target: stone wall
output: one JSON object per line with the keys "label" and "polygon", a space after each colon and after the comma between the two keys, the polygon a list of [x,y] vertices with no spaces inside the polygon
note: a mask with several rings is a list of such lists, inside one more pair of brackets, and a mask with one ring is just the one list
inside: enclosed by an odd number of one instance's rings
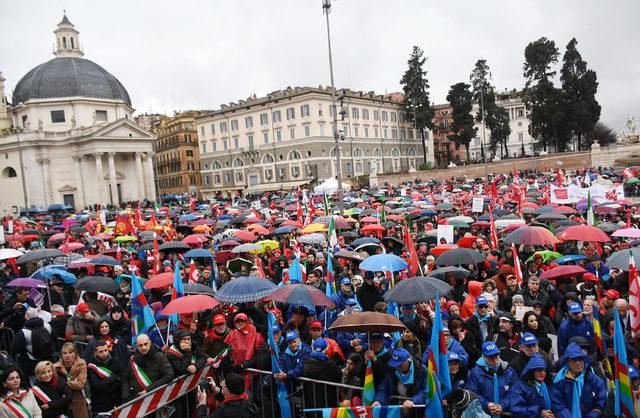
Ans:
{"label": "stone wall", "polygon": [[614,167],[619,168],[629,165],[638,165],[640,162],[640,143],[634,143],[632,144],[616,144],[610,147],[602,148],[598,146],[592,146],[591,153],[592,164],[595,166]]}
{"label": "stone wall", "polygon": [[[487,164],[487,173],[494,174],[513,173],[514,164],[518,170],[522,170],[534,168],[541,170],[545,170],[561,167],[567,169],[574,169],[583,167],[592,166],[590,152],[587,151],[583,152],[571,152],[555,154],[550,154],[533,158],[523,158],[492,162]],[[452,168],[421,171],[410,173],[387,174],[378,176],[378,183],[383,184],[387,182],[392,185],[396,185],[404,181],[412,181],[418,178],[425,180],[436,178],[437,179],[467,176],[468,178],[485,177],[485,168],[483,164],[472,164],[472,165],[453,167]]]}

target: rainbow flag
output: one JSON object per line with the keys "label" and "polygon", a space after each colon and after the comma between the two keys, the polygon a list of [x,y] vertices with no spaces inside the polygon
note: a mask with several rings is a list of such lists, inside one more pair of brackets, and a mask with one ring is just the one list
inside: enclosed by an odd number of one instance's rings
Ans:
{"label": "rainbow flag", "polygon": [[440,312],[439,295],[437,291],[436,300],[436,307],[428,354],[426,392],[426,416],[430,418],[440,418],[444,417],[442,405],[442,393],[446,394],[451,391],[451,383],[448,365],[447,349],[443,330],[442,317]]}
{"label": "rainbow flag", "polygon": [[401,406],[378,406],[374,407],[368,406],[362,406],[360,407],[348,407],[326,408],[305,409],[304,412],[322,412],[323,418],[401,418]]}
{"label": "rainbow flag", "polygon": [[604,373],[607,378],[609,390],[614,390],[614,381],[612,368],[608,357],[607,352],[606,342],[603,337],[601,326],[600,317],[598,310],[598,305],[594,304],[593,307],[593,324],[595,336],[595,342],[602,359],[604,368]]}
{"label": "rainbow flag", "polygon": [[147,330],[155,325],[155,320],[150,307],[143,292],[139,281],[134,270],[131,273],[131,294],[132,336],[132,346],[135,346],[135,342],[138,335],[147,331]]}
{"label": "rainbow flag", "polygon": [[363,391],[363,403],[366,407],[370,405],[374,402],[375,396],[375,388],[374,384],[372,364],[371,360],[367,360],[367,366],[365,371],[365,375]]}
{"label": "rainbow flag", "polygon": [[614,350],[615,366],[614,379],[615,383],[614,398],[614,402],[615,416],[619,417],[623,416],[629,418],[637,418],[634,402],[634,399],[630,384],[629,369],[629,364],[626,351],[626,347],[623,333],[617,309],[614,309]]}

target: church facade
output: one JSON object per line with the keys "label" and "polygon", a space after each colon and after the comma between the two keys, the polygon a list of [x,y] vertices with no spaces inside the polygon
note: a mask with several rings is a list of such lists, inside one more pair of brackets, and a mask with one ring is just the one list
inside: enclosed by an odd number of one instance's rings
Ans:
{"label": "church facade", "polygon": [[[10,104],[3,100],[0,113],[0,145],[0,216],[14,214],[24,207],[47,207],[57,204],[67,204],[79,211],[94,204],[117,205],[122,202],[146,199],[154,200],[156,196],[153,163],[154,134],[132,121],[133,108],[127,91],[118,80],[99,65],[82,57],[84,53],[79,42],[79,33],[65,15],[55,30],[56,44],[55,58],[32,69],[17,84]],[[0,75],[0,96],[4,97],[4,80]]]}

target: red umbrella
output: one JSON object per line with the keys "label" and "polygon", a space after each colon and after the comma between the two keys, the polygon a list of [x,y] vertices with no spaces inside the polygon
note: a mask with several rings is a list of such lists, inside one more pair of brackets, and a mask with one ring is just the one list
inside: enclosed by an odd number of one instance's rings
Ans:
{"label": "red umbrella", "polygon": [[368,217],[361,218],[360,221],[362,223],[371,223],[376,222],[376,224],[379,220],[380,219],[376,218],[370,216],[366,216]]}
{"label": "red umbrella", "polygon": [[253,242],[257,240],[257,236],[252,232],[244,230],[238,230],[233,234],[235,238],[237,238],[247,242]]}
{"label": "red umbrella", "polygon": [[298,305],[329,306],[332,303],[325,293],[315,287],[303,284],[291,284],[281,287],[265,299],[275,301],[291,304]]}
{"label": "red umbrella", "polygon": [[163,315],[181,314],[192,313],[212,309],[221,304],[219,302],[209,295],[201,294],[196,294],[194,295],[187,295],[171,301],[166,305],[162,311]]}
{"label": "red umbrella", "polygon": [[524,226],[526,227],[518,228],[503,238],[503,241],[509,244],[528,245],[548,245],[558,243],[558,239],[548,230],[546,228],[534,226]]}
{"label": "red umbrella", "polygon": [[540,206],[535,203],[531,202],[526,202],[522,204],[522,208],[525,208],[538,209],[539,207]]}
{"label": "red umbrella", "polygon": [[68,243],[60,246],[59,249],[64,252],[67,253],[81,249],[85,247],[85,245],[81,243],[75,242],[71,242],[73,243]]}
{"label": "red umbrella", "polygon": [[554,211],[559,213],[566,214],[574,214],[578,212],[573,208],[568,206],[558,206],[558,207],[554,209]]}
{"label": "red umbrella", "polygon": [[213,220],[209,219],[200,219],[191,223],[192,226],[198,226],[203,225],[210,226],[215,224],[215,222]]}
{"label": "red umbrella", "polygon": [[472,248],[472,243],[476,241],[478,237],[474,236],[465,236],[458,240],[456,244],[460,247],[467,248]]}
{"label": "red umbrella", "polygon": [[223,247],[234,247],[240,245],[240,243],[234,240],[226,240],[228,241],[221,242],[219,246],[222,248]]}
{"label": "red umbrella", "polygon": [[234,253],[230,251],[228,251],[222,250],[224,251],[219,251],[215,252],[215,261],[219,264],[226,265],[227,262],[232,259],[236,258],[237,254]]}
{"label": "red umbrella", "polygon": [[609,206],[598,206],[594,209],[594,213],[603,214],[609,214],[617,212],[615,211],[617,210]]}
{"label": "red umbrella", "polygon": [[490,228],[491,224],[490,222],[486,221],[478,221],[471,224],[472,227],[481,228]]}
{"label": "red umbrella", "polygon": [[433,255],[438,256],[447,251],[450,250],[459,248],[458,245],[452,244],[441,244],[432,248],[430,251]]}
{"label": "red umbrella", "polygon": [[558,234],[558,238],[567,241],[569,240],[595,242],[607,242],[611,241],[610,237],[604,232],[597,227],[586,225],[573,225],[575,226],[570,226]]}
{"label": "red umbrella", "polygon": [[185,244],[192,245],[199,244],[207,241],[209,239],[203,235],[197,234],[191,234],[193,235],[189,235],[182,240]]}
{"label": "red umbrella", "polygon": [[53,235],[48,239],[48,241],[49,243],[58,241],[62,241],[67,239],[67,237],[65,233],[57,233]]}
{"label": "red umbrella", "polygon": [[585,269],[580,266],[574,265],[563,265],[548,270],[542,273],[540,276],[541,279],[554,280],[560,278],[573,276],[583,274],[587,272]]}
{"label": "red umbrella", "polygon": [[268,235],[270,233],[269,229],[268,229],[262,225],[258,224],[253,224],[245,228],[250,231],[251,231],[256,234]]}
{"label": "red umbrella", "polygon": [[297,221],[292,220],[288,220],[284,222],[279,226],[294,226],[298,228],[302,229],[303,227],[302,223]]}
{"label": "red umbrella", "polygon": [[173,283],[175,274],[172,272],[164,272],[154,276],[145,283],[144,287],[148,289],[161,288],[170,286]]}
{"label": "red umbrella", "polygon": [[362,233],[378,232],[382,232],[386,231],[386,228],[379,224],[369,224],[360,229]]}

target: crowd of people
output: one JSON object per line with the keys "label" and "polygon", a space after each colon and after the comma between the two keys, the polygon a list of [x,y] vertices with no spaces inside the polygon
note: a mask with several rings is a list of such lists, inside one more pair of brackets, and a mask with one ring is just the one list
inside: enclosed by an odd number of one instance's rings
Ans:
{"label": "crowd of people", "polygon": [[[636,276],[628,261],[640,238],[638,204],[614,193],[605,199],[556,204],[551,200],[551,187],[602,185],[611,189],[628,181],[628,172],[592,168],[575,171],[530,171],[484,179],[420,180],[382,188],[351,188],[340,205],[335,195],[319,195],[295,190],[163,206],[147,202],[119,208],[78,212],[35,211],[17,219],[5,218],[0,278],[2,285],[0,376],[0,417],[96,417],[182,377],[212,365],[213,375],[196,390],[171,403],[178,416],[223,417],[279,416],[282,405],[266,390],[283,381],[294,416],[303,414],[302,408],[356,407],[366,404],[362,389],[368,367],[372,371],[375,396],[371,405],[401,405],[405,414],[423,415],[427,397],[427,367],[433,321],[442,320],[452,390],[443,395],[442,412],[448,417],[616,417],[613,385],[615,317],[619,317],[625,339],[632,398],[635,403],[639,389],[637,330],[638,306],[630,306],[630,284]],[[180,272],[184,285],[193,284],[193,293],[211,294],[241,276],[257,276],[283,287],[298,282],[289,267],[302,266],[301,281],[329,296],[329,306],[295,305],[264,299],[235,304],[221,303],[213,309],[179,315],[177,321],[162,311],[172,298],[171,286],[146,286],[160,275]],[[453,289],[434,299],[396,306],[384,297],[391,287],[418,275],[448,283]],[[395,314],[405,327],[401,332],[358,333],[331,330],[338,317],[367,311]],[[139,280],[154,317],[154,325],[142,333],[132,323],[132,280]],[[541,227],[561,240],[547,245],[511,245],[504,239],[519,228]],[[393,254],[407,260],[409,267],[395,272],[362,270],[359,264],[374,254]],[[593,223],[607,239],[562,239],[563,230]],[[63,250],[64,255],[27,261],[23,258],[44,248]],[[463,249],[466,257],[445,263],[443,256]],[[273,369],[271,339],[278,345],[277,370]],[[482,210],[473,212],[474,198],[482,197]],[[111,286],[84,288],[90,280]],[[331,390],[315,390],[319,382],[327,382]],[[636,229],[639,233],[618,234],[614,231]],[[186,257],[191,250],[201,250],[200,256]],[[610,261],[622,257],[626,265]]]}

